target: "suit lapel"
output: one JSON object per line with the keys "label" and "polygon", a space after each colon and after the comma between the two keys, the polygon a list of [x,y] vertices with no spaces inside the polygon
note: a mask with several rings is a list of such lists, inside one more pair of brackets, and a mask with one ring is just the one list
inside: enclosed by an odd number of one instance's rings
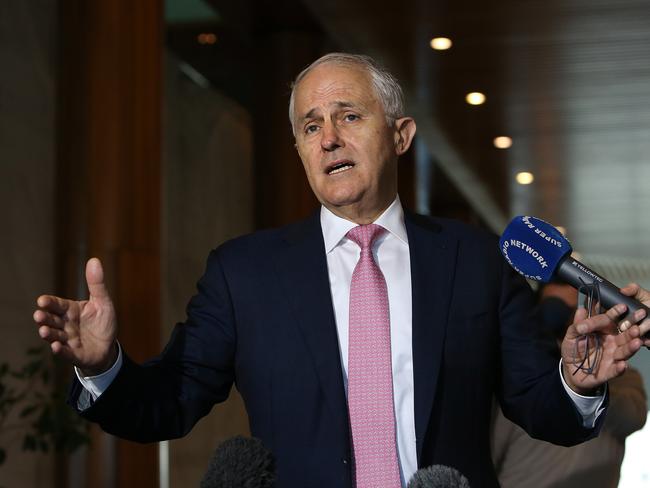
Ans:
{"label": "suit lapel", "polygon": [[415,418],[418,464],[421,457],[424,438],[428,427],[435,396],[442,358],[446,327],[454,277],[457,248],[457,240],[444,235],[441,226],[428,218],[405,212],[405,221],[408,236],[411,266],[412,300],[413,317],[412,322]]}
{"label": "suit lapel", "polygon": [[343,381],[341,362],[323,239],[318,211],[307,220],[289,227],[284,236],[284,243],[276,260],[278,275],[286,290],[290,306],[313,361],[314,366],[319,377],[326,401],[336,421],[348,432],[347,409]]}

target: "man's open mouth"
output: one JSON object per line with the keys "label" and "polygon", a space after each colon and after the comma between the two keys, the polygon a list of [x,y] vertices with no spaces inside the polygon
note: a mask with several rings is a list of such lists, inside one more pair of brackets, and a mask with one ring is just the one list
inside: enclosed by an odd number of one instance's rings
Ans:
{"label": "man's open mouth", "polygon": [[344,160],[346,161],[338,161],[333,164],[326,169],[326,173],[329,175],[332,175],[344,172],[354,167],[354,163],[350,161]]}

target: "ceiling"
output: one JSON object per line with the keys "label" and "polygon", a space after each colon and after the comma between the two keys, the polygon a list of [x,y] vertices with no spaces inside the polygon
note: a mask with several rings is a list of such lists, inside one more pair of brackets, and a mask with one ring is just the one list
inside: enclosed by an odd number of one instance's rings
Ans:
{"label": "ceiling", "polygon": [[[617,282],[634,279],[650,286],[650,119],[650,2],[646,0],[504,0],[495,3],[475,0],[408,1],[396,2],[372,0],[293,0],[310,13],[310,27],[323,29],[342,50],[371,54],[396,73],[405,89],[408,109],[418,123],[419,146],[416,150],[416,165],[421,182],[429,178],[433,168],[440,169],[493,231],[500,233],[511,217],[526,212],[566,228],[568,236],[586,261]],[[249,21],[257,9],[291,22],[295,27],[305,15],[297,16],[291,1],[250,1],[247,7],[237,7]],[[449,51],[432,51],[428,40],[441,34],[452,39],[453,45]],[[463,102],[466,92],[483,91],[488,98],[485,104],[474,108]],[[530,186],[517,185],[514,176],[519,171],[531,171],[536,179]],[[511,149],[496,149],[492,143],[494,136],[508,135],[514,140]],[[227,19],[233,4],[212,0],[207,2]],[[240,52],[229,57],[229,65],[246,74]],[[249,55],[255,51],[254,42],[242,41]],[[230,33],[241,32],[241,24],[230,24]],[[436,185],[418,185],[422,193]]]}
{"label": "ceiling", "polygon": [[[409,109],[414,113],[431,156],[497,233],[514,214],[531,214],[566,228],[568,236],[583,258],[618,274],[633,272],[639,279],[650,280],[650,2],[643,0],[507,0],[492,2],[474,0],[390,2],[329,0],[304,0],[329,33],[346,49],[373,54],[398,74],[406,89]],[[433,51],[429,46],[430,38],[445,35],[455,43],[449,51]],[[469,91],[485,92],[486,104],[474,108],[463,101]],[[521,170],[533,172],[536,181],[526,187],[515,183],[514,175]],[[508,135],[514,140],[511,149],[496,149],[492,143],[494,136]]]}

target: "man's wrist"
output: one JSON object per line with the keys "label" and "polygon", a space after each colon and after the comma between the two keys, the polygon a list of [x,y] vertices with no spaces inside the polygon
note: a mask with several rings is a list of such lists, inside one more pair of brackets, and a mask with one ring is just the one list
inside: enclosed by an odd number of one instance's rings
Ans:
{"label": "man's wrist", "polygon": [[601,385],[595,388],[587,388],[581,387],[575,384],[572,380],[572,374],[563,360],[562,361],[562,373],[564,380],[569,388],[578,395],[586,397],[599,397],[603,395],[605,386]]}
{"label": "man's wrist", "polygon": [[114,341],[110,349],[109,355],[107,356],[106,360],[99,365],[95,367],[85,368],[79,367],[79,371],[81,372],[84,377],[92,377],[100,375],[104,373],[110,369],[114,365],[118,358],[119,350],[117,341]]}

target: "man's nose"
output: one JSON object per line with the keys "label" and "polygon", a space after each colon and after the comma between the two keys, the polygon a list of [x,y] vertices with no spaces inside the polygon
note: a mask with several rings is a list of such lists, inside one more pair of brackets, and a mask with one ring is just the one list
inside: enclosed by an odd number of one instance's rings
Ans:
{"label": "man's nose", "polygon": [[340,147],[344,147],[344,143],[338,130],[335,124],[330,123],[326,123],[323,127],[321,133],[321,146],[323,150],[328,151],[332,151]]}

